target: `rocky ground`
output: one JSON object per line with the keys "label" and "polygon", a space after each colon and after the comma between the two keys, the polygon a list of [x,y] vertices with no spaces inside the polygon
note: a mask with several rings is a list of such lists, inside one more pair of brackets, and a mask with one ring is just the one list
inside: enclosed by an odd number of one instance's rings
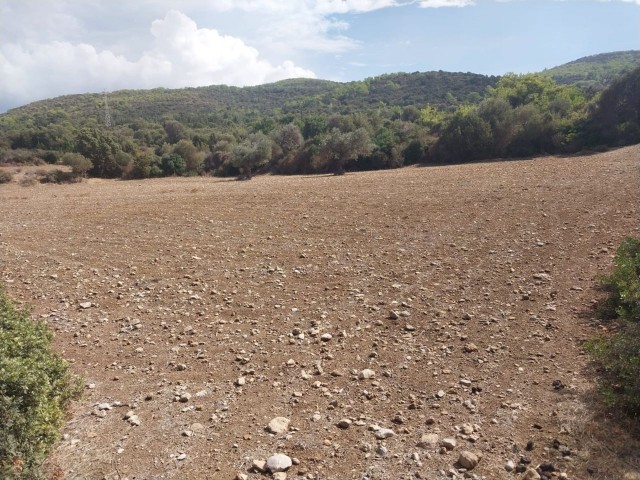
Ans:
{"label": "rocky ground", "polygon": [[45,319],[56,334],[55,345],[87,387],[76,405],[49,468],[56,479],[421,479],[468,478],[503,479],[567,478],[572,479],[637,478],[639,462],[633,441],[611,416],[601,416],[594,427],[594,376],[582,343],[602,329],[592,315],[598,275],[610,270],[615,249],[624,236],[638,233],[640,146],[589,156],[361,173],[343,176],[259,177],[247,182],[206,178],[90,182],[61,186],[0,186],[0,256],[3,283],[12,297],[33,307],[34,316]]}

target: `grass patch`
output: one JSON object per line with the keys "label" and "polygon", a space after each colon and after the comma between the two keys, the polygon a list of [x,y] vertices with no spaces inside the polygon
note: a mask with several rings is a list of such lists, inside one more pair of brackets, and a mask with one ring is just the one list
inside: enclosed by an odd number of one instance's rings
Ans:
{"label": "grass patch", "polygon": [[602,378],[599,384],[609,406],[625,411],[636,418],[640,413],[640,240],[627,237],[618,249],[614,262],[615,266],[612,275],[603,278],[603,284],[609,295],[601,309],[601,315],[612,322],[611,328],[614,333],[591,340],[586,346],[601,367]]}
{"label": "grass patch", "polygon": [[67,363],[51,350],[52,333],[43,322],[32,320],[27,311],[16,309],[4,292],[0,290],[0,479],[40,479],[40,466],[58,439],[60,430],[65,420],[65,405],[80,394],[80,384],[71,377]]}

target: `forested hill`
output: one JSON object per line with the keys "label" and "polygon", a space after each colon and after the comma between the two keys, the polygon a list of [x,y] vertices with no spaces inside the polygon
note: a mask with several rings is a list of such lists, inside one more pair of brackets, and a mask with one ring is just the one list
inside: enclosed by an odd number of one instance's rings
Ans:
{"label": "forested hill", "polygon": [[[465,73],[440,72],[433,72],[388,74],[362,81],[343,83],[310,79],[293,79],[260,86],[239,88],[219,85],[205,87],[177,89],[125,90],[109,93],[108,99],[114,123],[121,125],[140,120],[158,122],[171,118],[185,123],[195,128],[208,125],[254,121],[261,117],[296,118],[311,115],[345,114],[368,111],[383,106],[404,107],[410,105],[421,107],[429,103],[441,109],[463,103],[476,103],[484,97],[488,86],[495,86],[499,77]],[[76,126],[100,123],[104,99],[102,93],[64,96],[37,102],[11,110],[2,116],[21,122],[25,120],[36,125],[64,121]]]}
{"label": "forested hill", "polygon": [[542,74],[550,76],[557,82],[563,84],[571,84],[586,89],[601,90],[611,83],[613,79],[640,66],[640,51],[636,50],[625,51],[606,53],[584,57],[568,63],[552,68],[544,70]]}

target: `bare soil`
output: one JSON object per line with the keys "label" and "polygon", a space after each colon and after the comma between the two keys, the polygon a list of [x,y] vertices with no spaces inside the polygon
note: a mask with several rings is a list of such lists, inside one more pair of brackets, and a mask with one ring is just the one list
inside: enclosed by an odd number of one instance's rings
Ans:
{"label": "bare soil", "polygon": [[[422,168],[331,176],[260,177],[244,182],[206,178],[87,182],[72,185],[0,186],[0,278],[13,298],[33,307],[33,316],[45,319],[55,333],[55,346],[86,384],[85,396],[73,405],[63,439],[51,459],[50,470],[69,479],[233,479],[241,472],[256,480],[267,475],[249,472],[250,462],[280,451],[300,461],[288,471],[288,478],[329,479],[434,479],[466,475],[453,467],[464,449],[481,455],[480,463],[466,476],[490,479],[520,479],[523,474],[505,471],[505,462],[553,463],[554,475],[574,479],[638,479],[638,448],[625,425],[599,407],[593,370],[582,343],[603,329],[593,315],[599,275],[610,271],[615,248],[625,236],[638,234],[640,146],[590,156]],[[417,446],[425,432],[457,439],[452,452]],[[277,415],[292,420],[287,434],[273,435],[264,428]],[[378,441],[373,425],[394,430],[394,437]],[[363,368],[375,371],[375,378],[358,380]],[[124,419],[129,410],[139,418],[139,427]],[[353,422],[344,430],[336,425],[344,418]]]}

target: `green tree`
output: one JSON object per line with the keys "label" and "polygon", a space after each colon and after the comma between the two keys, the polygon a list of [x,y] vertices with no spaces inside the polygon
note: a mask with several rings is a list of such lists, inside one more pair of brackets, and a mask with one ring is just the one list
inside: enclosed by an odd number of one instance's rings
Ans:
{"label": "green tree", "polygon": [[298,149],[303,143],[303,137],[299,128],[294,123],[290,123],[279,128],[272,133],[272,137],[274,141],[281,149],[285,157],[287,156],[292,152]]}
{"label": "green tree", "polygon": [[163,126],[164,130],[165,130],[167,142],[171,144],[177,144],[180,140],[188,138],[188,134],[186,128],[179,122],[175,120],[170,120],[165,122]]}
{"label": "green tree", "polygon": [[78,153],[65,153],[62,158],[62,164],[72,167],[72,171],[75,175],[79,175],[85,177],[87,172],[93,168],[93,164],[91,160]]}
{"label": "green tree", "polygon": [[77,151],[93,163],[93,167],[90,171],[91,174],[98,177],[109,178],[119,177],[122,173],[122,169],[115,159],[119,149],[117,144],[113,138],[102,130],[95,128],[84,128],[79,130],[76,136],[76,147]]}
{"label": "green tree", "polygon": [[460,107],[445,124],[435,149],[436,158],[443,162],[466,162],[489,158],[492,147],[492,134],[490,124],[479,116],[476,108]]}
{"label": "green tree", "polygon": [[178,155],[184,159],[186,172],[194,173],[198,173],[202,170],[204,161],[204,154],[197,149],[190,140],[182,139],[173,147],[173,153]]}
{"label": "green tree", "polygon": [[358,157],[370,154],[374,147],[367,130],[360,128],[352,132],[342,133],[337,129],[333,129],[321,145],[321,155],[327,163],[329,168],[337,175],[345,174],[344,167],[347,162],[357,160]]}
{"label": "green tree", "polygon": [[266,164],[271,157],[272,147],[271,140],[264,134],[260,132],[250,135],[233,149],[233,165],[240,170],[241,174],[240,178],[247,179],[251,179],[255,169]]}
{"label": "green tree", "polygon": [[179,155],[174,153],[172,153],[163,155],[161,160],[162,170],[165,175],[181,175],[185,172],[186,164],[184,158]]}

